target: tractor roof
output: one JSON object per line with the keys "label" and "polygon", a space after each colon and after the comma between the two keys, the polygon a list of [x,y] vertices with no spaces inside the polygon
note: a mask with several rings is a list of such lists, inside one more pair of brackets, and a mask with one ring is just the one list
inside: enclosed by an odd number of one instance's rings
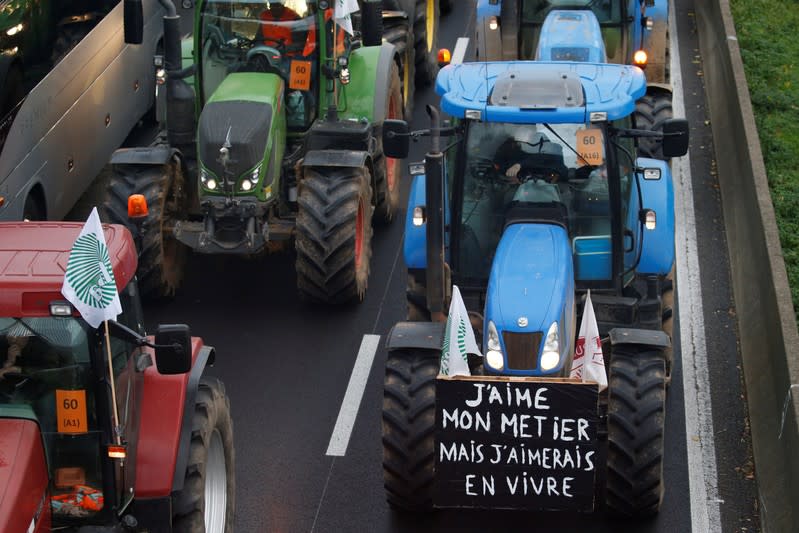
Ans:
{"label": "tractor roof", "polygon": [[466,110],[479,110],[481,120],[493,122],[526,123],[587,123],[592,112],[605,112],[609,121],[633,114],[635,101],[646,93],[646,81],[643,72],[637,67],[624,65],[566,62],[513,61],[509,62],[480,62],[449,65],[440,71],[436,84],[436,91],[441,97],[441,108],[452,117],[466,118]]}
{"label": "tractor roof", "polygon": [[[49,316],[49,302],[56,300],[64,300],[61,290],[70,251],[83,226],[83,223],[59,222],[0,222],[0,316]],[[135,274],[137,263],[137,256],[131,233],[122,225],[102,225],[118,290],[124,288]]]}

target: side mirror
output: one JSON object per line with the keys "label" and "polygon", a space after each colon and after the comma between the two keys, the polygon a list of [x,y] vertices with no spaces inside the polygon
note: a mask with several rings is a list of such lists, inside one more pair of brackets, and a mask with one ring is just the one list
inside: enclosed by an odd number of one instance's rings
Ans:
{"label": "side mirror", "polygon": [[409,150],[409,130],[408,123],[402,120],[386,119],[383,124],[382,136],[383,150],[386,156],[398,159],[403,159],[407,157]]}
{"label": "side mirror", "polygon": [[169,325],[159,325],[155,333],[155,351],[157,368],[159,373],[165,375],[183,374],[191,370],[192,362],[191,337],[189,327],[183,324],[171,324]]}
{"label": "side mirror", "polygon": [[141,44],[143,41],[143,13],[142,0],[124,0],[124,17],[123,21],[124,35],[124,40],[126,44]]}
{"label": "side mirror", "polygon": [[685,119],[667,119],[663,125],[663,133],[662,148],[664,157],[679,157],[686,154],[689,146],[689,132],[688,121]]}

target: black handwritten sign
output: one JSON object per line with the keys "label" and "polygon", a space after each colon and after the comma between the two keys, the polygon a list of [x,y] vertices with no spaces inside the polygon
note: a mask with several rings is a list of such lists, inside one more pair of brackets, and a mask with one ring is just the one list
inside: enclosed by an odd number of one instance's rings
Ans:
{"label": "black handwritten sign", "polygon": [[571,382],[546,382],[507,378],[481,377],[466,378],[439,378],[436,384],[436,423],[434,504],[438,507],[463,507],[541,510],[565,510],[592,512],[594,503],[594,481],[597,464],[597,386]]}

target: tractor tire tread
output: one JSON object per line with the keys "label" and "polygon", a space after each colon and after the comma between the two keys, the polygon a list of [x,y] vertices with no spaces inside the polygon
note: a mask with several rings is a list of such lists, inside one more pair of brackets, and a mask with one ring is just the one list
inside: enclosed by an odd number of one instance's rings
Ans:
{"label": "tractor tire tread", "polygon": [[170,175],[174,173],[180,178],[179,164],[175,162],[165,165],[117,165],[112,168],[105,197],[98,211],[102,220],[106,222],[125,225],[136,236],[137,230],[128,216],[127,207],[128,197],[133,194],[142,194],[146,199],[149,212],[142,226],[137,272],[141,293],[145,298],[155,299],[173,296],[182,281],[183,269],[188,251],[185,246],[171,236],[165,237],[163,229],[165,212],[171,210],[169,205],[173,200],[172,190],[175,184],[170,182]]}
{"label": "tractor tire tread", "polygon": [[398,508],[414,512],[426,511],[432,508],[432,491],[435,451],[435,380],[439,370],[439,359],[434,352],[403,350],[390,353],[386,364],[382,417],[384,484],[389,504]]}
{"label": "tractor tire tread", "polygon": [[623,516],[642,517],[653,515],[659,510],[663,495],[663,473],[665,402],[665,361],[661,352],[654,350],[637,350],[633,347],[622,346],[614,348],[611,358],[610,368],[608,408],[608,442],[606,503],[610,511]]}
{"label": "tractor tire tread", "polygon": [[203,377],[199,382],[193,415],[190,447],[183,488],[172,495],[173,521],[173,531],[177,533],[191,533],[205,530],[204,518],[205,502],[205,478],[207,453],[213,431],[218,431],[222,440],[225,457],[227,481],[225,533],[230,533],[234,530],[235,496],[235,453],[233,439],[233,425],[230,408],[230,403],[222,383],[214,378]]}
{"label": "tractor tire tread", "polygon": [[[372,206],[372,194],[368,168],[331,167],[323,173],[319,169],[307,168],[298,199],[299,209],[297,218],[295,239],[297,282],[300,297],[310,301],[333,304],[341,304],[363,299],[368,281],[372,231],[371,224]],[[359,203],[363,206],[363,221],[362,252],[360,269],[356,268],[356,232]]]}
{"label": "tractor tire tread", "polygon": [[[656,91],[645,95],[636,102],[635,116],[635,128],[652,131],[661,132],[665,121],[673,117],[672,100],[672,95],[664,91]],[[662,139],[656,138],[641,137],[638,141],[638,156],[667,160],[663,155],[662,146]]]}

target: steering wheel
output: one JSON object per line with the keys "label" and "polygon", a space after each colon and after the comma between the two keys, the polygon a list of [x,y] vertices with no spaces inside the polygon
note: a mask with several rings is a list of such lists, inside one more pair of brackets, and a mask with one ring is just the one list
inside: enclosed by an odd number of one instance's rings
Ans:
{"label": "steering wheel", "polygon": [[32,375],[25,373],[14,371],[9,371],[0,376],[0,396],[4,397],[11,401],[15,399],[18,393],[34,379]]}
{"label": "steering wheel", "polygon": [[255,40],[260,44],[263,44],[269,47],[276,49],[282,56],[286,53],[287,49],[287,45],[284,39],[277,39],[269,37],[265,37],[261,36],[260,38]]}
{"label": "steering wheel", "polygon": [[476,178],[482,180],[488,180],[495,179],[497,175],[497,170],[495,166],[494,161],[486,157],[476,156],[469,161],[469,172]]}

